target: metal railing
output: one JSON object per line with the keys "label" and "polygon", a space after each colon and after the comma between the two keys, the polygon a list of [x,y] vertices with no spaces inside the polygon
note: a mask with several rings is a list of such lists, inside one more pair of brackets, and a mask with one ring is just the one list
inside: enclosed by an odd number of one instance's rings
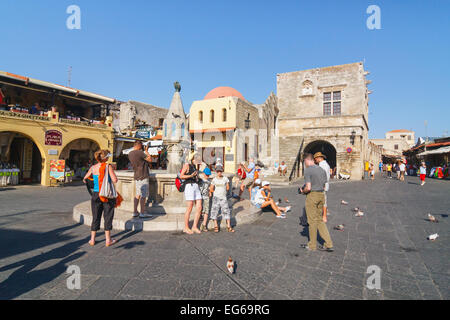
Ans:
{"label": "metal railing", "polygon": [[[291,180],[295,177],[299,177],[300,173],[300,165],[302,161],[303,150],[304,138],[303,138],[301,143],[293,166],[289,177],[289,181],[293,181]],[[295,174],[296,172],[296,176]]]}

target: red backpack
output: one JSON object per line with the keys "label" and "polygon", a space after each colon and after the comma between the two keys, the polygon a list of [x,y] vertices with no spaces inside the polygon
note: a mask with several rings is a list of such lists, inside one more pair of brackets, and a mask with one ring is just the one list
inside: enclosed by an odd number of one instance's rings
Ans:
{"label": "red backpack", "polygon": [[185,180],[183,180],[180,178],[181,170],[180,171],[177,175],[177,178],[175,180],[175,185],[178,191],[180,192],[184,192],[185,188]]}

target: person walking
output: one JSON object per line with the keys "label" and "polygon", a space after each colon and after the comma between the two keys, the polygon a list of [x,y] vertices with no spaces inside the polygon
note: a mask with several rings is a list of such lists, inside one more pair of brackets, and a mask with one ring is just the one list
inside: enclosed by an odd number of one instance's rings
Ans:
{"label": "person walking", "polygon": [[329,190],[330,171],[330,167],[326,160],[326,156],[321,153],[322,152],[318,152],[314,154],[314,160],[315,164],[319,165],[325,172],[327,176],[327,182],[325,183],[324,192],[323,216],[327,217],[327,193]]}
{"label": "person walking", "polygon": [[420,175],[421,185],[422,186],[426,183],[425,181],[427,169],[425,162],[422,162],[419,170]]}
{"label": "person walking", "polygon": [[212,196],[211,214],[210,217],[214,222],[214,232],[220,232],[219,227],[217,219],[218,217],[219,211],[221,211],[222,217],[226,222],[228,232],[234,233],[235,231],[231,226],[231,212],[228,203],[227,198],[227,194],[229,190],[229,179],[223,175],[223,167],[218,165],[216,169],[217,176],[211,181],[210,192],[210,196]]}
{"label": "person walking", "polygon": [[[141,141],[135,141],[133,149],[128,155],[128,157],[134,172],[135,188],[134,209],[133,213],[133,217],[147,218],[152,215],[145,213],[145,208],[146,202],[149,195],[149,164],[152,160],[151,156],[148,152],[148,146],[145,147],[143,152],[143,145]],[[138,208],[139,203],[141,210],[139,215]]]}
{"label": "person walking", "polygon": [[380,161],[379,164],[379,171],[382,175],[383,171],[383,162]]}
{"label": "person walking", "polygon": [[399,166],[400,176],[400,181],[405,181],[405,178],[406,166],[404,162],[400,162]]}
{"label": "person walking", "polygon": [[[199,181],[198,172],[199,174],[198,167],[201,163],[200,155],[193,153],[188,156],[188,161],[184,164],[180,174],[180,179],[185,180],[185,187],[184,194],[187,205],[185,216],[185,225],[183,231],[184,233],[191,234],[195,233],[199,234],[202,232],[198,229],[198,225],[202,211],[202,195],[198,183]],[[189,226],[190,215],[193,208],[195,202],[196,210],[194,219],[194,223],[191,230]]]}
{"label": "person walking", "polygon": [[88,245],[95,246],[96,233],[100,228],[102,214],[104,219],[104,226],[106,242],[106,246],[108,247],[116,243],[116,240],[111,238],[111,233],[114,215],[114,211],[116,204],[116,199],[107,199],[99,196],[105,174],[108,173],[110,178],[113,183],[117,183],[118,180],[112,166],[107,164],[108,159],[112,156],[108,150],[100,150],[95,153],[95,158],[98,164],[92,165],[82,180],[85,184],[92,175],[93,179],[93,187],[91,199],[92,221],[91,228],[91,238]]}
{"label": "person walking", "polygon": [[391,178],[392,178],[392,164],[390,163],[388,163],[386,168],[387,174],[388,177]]}
{"label": "person walking", "polygon": [[308,224],[309,224],[309,243],[301,246],[304,248],[311,251],[317,250],[317,231],[319,234],[324,241],[324,246],[320,249],[329,252],[334,251],[333,244],[326,225],[327,219],[326,215],[323,215],[324,193],[324,188],[327,181],[327,176],[323,169],[316,165],[312,154],[306,154],[304,160],[305,169],[304,171],[305,185],[300,190],[301,194],[306,194],[305,206]]}
{"label": "person walking", "polygon": [[375,172],[374,164],[372,163],[370,163],[370,170],[369,168],[370,172],[370,176],[372,181],[374,180]]}
{"label": "person walking", "polygon": [[365,180],[368,179],[369,166],[369,162],[367,161],[365,161],[364,164],[364,178]]}

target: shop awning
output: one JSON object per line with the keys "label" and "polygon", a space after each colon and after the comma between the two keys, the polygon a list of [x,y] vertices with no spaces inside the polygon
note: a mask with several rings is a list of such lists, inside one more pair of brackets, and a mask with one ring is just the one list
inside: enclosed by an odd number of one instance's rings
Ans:
{"label": "shop awning", "polygon": [[423,152],[418,154],[418,156],[424,156],[434,154],[441,154],[450,153],[450,146],[446,146],[448,147],[443,147],[433,150]]}

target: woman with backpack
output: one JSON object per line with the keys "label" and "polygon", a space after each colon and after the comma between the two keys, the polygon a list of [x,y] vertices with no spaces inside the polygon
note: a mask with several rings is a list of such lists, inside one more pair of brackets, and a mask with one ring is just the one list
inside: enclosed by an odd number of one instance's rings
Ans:
{"label": "woman with backpack", "polygon": [[[199,186],[198,167],[201,163],[200,154],[192,153],[183,167],[180,174],[180,179],[184,180],[184,184],[185,186],[184,191],[185,199],[187,203],[187,208],[185,214],[185,226],[183,230],[184,233],[191,234],[195,233],[200,234],[201,232],[198,227],[199,221],[201,216],[202,208],[202,195]],[[192,231],[189,227],[189,222],[190,216],[193,208],[194,202],[196,206],[196,211]]]}
{"label": "woman with backpack", "polygon": [[[108,159],[112,156],[109,150],[100,150],[95,153],[95,158],[98,163],[92,166],[86,174],[83,180],[84,184],[92,175],[93,181],[93,185],[91,203],[92,214],[91,235],[91,239],[88,244],[94,247],[95,243],[96,232],[100,229],[101,217],[104,216],[104,224],[106,243],[107,248],[117,242],[115,239],[111,239],[112,224],[114,216],[114,210],[116,206],[116,199],[108,199],[100,196],[99,194],[102,188],[103,181],[105,174],[109,174],[112,183],[117,183],[118,180],[112,166],[107,164]],[[105,171],[107,167],[108,172]]]}

